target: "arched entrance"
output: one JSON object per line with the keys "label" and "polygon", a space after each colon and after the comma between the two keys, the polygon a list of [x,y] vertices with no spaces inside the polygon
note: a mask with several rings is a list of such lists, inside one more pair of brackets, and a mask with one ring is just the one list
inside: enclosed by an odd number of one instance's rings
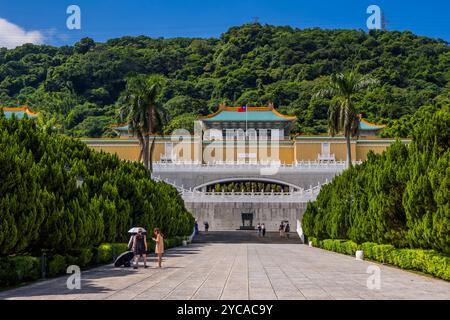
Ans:
{"label": "arched entrance", "polygon": [[[205,191],[203,192],[209,191],[208,188],[213,187],[217,185],[222,186],[232,183],[236,183],[238,185],[242,185],[242,183],[255,183],[260,187],[262,183],[265,187],[273,185],[278,186],[282,188],[282,190],[273,190],[276,191],[290,191],[288,192],[296,191],[300,191],[304,189],[300,187],[291,183],[275,179],[268,178],[264,177],[265,178],[251,177],[228,177],[230,178],[225,178],[208,182],[200,185],[194,188],[194,191]],[[237,189],[236,192],[240,192],[242,190]],[[257,189],[255,192],[262,191]],[[268,191],[271,192],[270,188]],[[244,190],[247,191],[252,191],[250,190]]]}

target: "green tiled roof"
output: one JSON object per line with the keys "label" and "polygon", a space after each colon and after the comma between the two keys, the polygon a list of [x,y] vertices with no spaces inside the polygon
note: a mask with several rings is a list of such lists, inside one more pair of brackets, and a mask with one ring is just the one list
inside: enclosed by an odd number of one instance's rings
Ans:
{"label": "green tiled roof", "polygon": [[25,108],[4,108],[3,111],[7,119],[8,119],[12,118],[13,114],[17,119],[22,119],[26,116],[25,115],[30,119],[34,119],[38,117],[38,115],[37,114],[30,111],[29,109]]}
{"label": "green tiled roof", "polygon": [[385,127],[384,125],[380,125],[372,124],[368,122],[363,119],[360,120],[359,126],[360,130],[373,131],[375,131],[383,129]]}
{"label": "green tiled roof", "polygon": [[206,122],[239,122],[241,121],[258,122],[274,121],[291,122],[297,119],[294,117],[282,115],[270,108],[264,108],[266,107],[257,109],[259,108],[248,108],[246,112],[240,112],[236,110],[239,108],[227,108],[219,110],[217,113],[212,115],[208,117],[203,117],[199,119]]}

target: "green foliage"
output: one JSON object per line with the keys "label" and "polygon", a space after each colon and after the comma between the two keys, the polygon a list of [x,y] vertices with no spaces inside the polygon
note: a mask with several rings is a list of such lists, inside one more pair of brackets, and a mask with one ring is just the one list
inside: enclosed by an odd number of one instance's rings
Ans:
{"label": "green foliage", "polygon": [[52,256],[48,257],[47,270],[48,275],[51,277],[64,273],[66,271],[67,265],[66,259],[64,256],[56,254]]}
{"label": "green foliage", "polygon": [[[155,227],[159,227],[167,237],[190,234],[195,220],[186,210],[184,204],[176,189],[164,183],[151,180],[147,171],[141,164],[121,161],[115,156],[90,150],[85,144],[55,133],[46,133],[36,128],[36,124],[30,120],[8,120],[0,113],[0,178],[0,256],[15,254],[30,253],[40,255],[41,250],[47,250],[51,253],[65,255],[71,252],[79,252],[82,266],[92,259],[84,249],[90,249],[104,242],[126,241],[129,228],[138,225],[151,230]],[[81,187],[76,187],[79,177],[84,178]]]}
{"label": "green foliage", "polygon": [[40,274],[40,262],[39,258],[32,257],[28,256],[16,256],[12,257],[8,257],[0,258],[0,287],[12,286],[12,285],[26,281],[32,281],[38,279]]}
{"label": "green foliage", "polygon": [[[450,253],[450,113],[448,106],[443,108],[429,115],[427,121],[413,128],[415,140],[408,146],[401,143],[392,144],[382,155],[369,154],[368,160],[361,165],[345,171],[328,185],[324,186],[315,202],[309,203],[302,224],[306,235],[324,239],[349,239],[357,243],[370,242],[393,245],[400,248],[408,247],[412,248],[433,249],[439,252]],[[384,250],[379,253],[373,253],[384,255]]]}
{"label": "green foliage", "polygon": [[[421,106],[448,103],[450,72],[450,51],[447,42],[418,36],[408,32],[341,30],[297,29],[289,27],[252,24],[231,28],[218,39],[194,39],[190,38],[154,39],[142,36],[113,39],[103,43],[95,43],[92,39],[84,38],[73,46],[56,47],[28,44],[9,50],[0,50],[0,97],[3,104],[13,105],[27,103],[34,109],[57,119],[65,133],[80,136],[107,134],[109,123],[118,122],[116,101],[125,87],[127,77],[136,74],[160,74],[169,79],[158,102],[165,111],[165,126],[175,117],[187,113],[199,115],[215,110],[220,102],[254,105],[272,102],[282,111],[300,118],[295,131],[302,133],[326,133],[328,100],[315,98],[315,92],[326,87],[326,76],[355,68],[357,72],[378,79],[383,85],[358,95],[355,100],[355,108],[366,115],[371,121],[386,122],[403,117],[407,119]],[[390,131],[393,136],[410,135],[409,124]],[[89,104],[89,113],[81,109]]]}
{"label": "green foliage", "polygon": [[324,240],[320,240],[312,236],[309,240],[316,247],[349,255],[355,255],[356,250],[363,250],[365,258],[383,263],[387,263],[405,269],[414,270],[426,273],[445,280],[450,281],[450,256],[438,253],[433,250],[411,249],[397,249],[391,245],[381,245],[371,242],[365,242],[358,246],[355,242],[349,241],[328,239]]}

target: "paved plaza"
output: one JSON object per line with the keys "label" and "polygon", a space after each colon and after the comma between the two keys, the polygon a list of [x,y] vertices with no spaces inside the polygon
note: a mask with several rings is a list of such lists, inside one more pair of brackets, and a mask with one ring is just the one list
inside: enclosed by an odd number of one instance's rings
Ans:
{"label": "paved plaza", "polygon": [[[429,277],[366,261],[357,261],[351,257],[292,242],[284,243],[280,240],[275,243],[260,243],[243,239],[241,243],[224,243],[213,239],[209,242],[201,241],[188,246],[167,250],[162,269],[156,268],[155,259],[150,257],[150,269],[115,268],[111,265],[101,267],[82,272],[81,290],[68,290],[66,284],[67,276],[39,282],[12,290],[0,292],[0,299],[30,299],[49,300],[60,299],[64,300],[85,299],[185,299],[301,299],[450,299],[450,283]],[[369,265],[379,266],[381,270],[381,288],[372,290],[367,288],[367,280],[370,274],[366,273]]]}

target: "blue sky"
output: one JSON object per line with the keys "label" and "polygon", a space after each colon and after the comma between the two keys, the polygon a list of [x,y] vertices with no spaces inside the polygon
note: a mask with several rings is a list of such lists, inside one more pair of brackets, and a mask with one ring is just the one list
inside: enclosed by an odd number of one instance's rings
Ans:
{"label": "blue sky", "polygon": [[[6,35],[18,41],[23,37],[32,41],[57,45],[72,44],[82,37],[88,36],[100,41],[127,35],[145,35],[155,37],[218,37],[230,27],[253,21],[253,17],[259,17],[259,22],[276,25],[288,25],[301,28],[315,27],[328,28],[353,28],[366,30],[367,7],[372,4],[379,5],[385,13],[389,30],[409,30],[417,34],[438,38],[450,41],[450,0],[339,0],[333,1],[315,0],[157,0],[70,0],[38,0],[1,0],[0,5],[0,47]],[[66,9],[71,3],[81,7],[82,30],[71,30],[66,29]]]}

